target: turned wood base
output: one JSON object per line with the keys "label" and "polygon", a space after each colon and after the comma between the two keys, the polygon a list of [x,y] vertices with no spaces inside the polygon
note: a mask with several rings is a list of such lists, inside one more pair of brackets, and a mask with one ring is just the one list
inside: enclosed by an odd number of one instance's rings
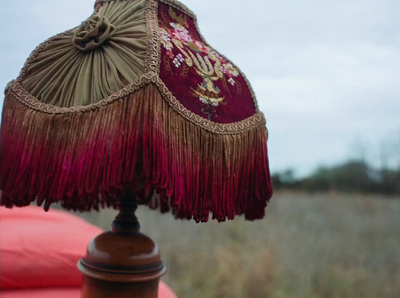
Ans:
{"label": "turned wood base", "polygon": [[139,201],[135,192],[127,191],[117,202],[117,207],[120,212],[112,224],[112,231],[103,233],[93,239],[88,246],[86,254],[78,263],[79,270],[83,273],[82,298],[123,298],[127,297],[150,298],[158,298],[158,286],[160,277],[165,274],[166,269],[161,260],[157,244],[150,238],[139,232],[140,226],[136,217],[135,212]]}
{"label": "turned wood base", "polygon": [[83,284],[82,289],[82,297],[87,298],[131,298],[135,297],[142,298],[158,298],[158,289],[159,279],[155,280],[146,282],[136,283],[130,283],[112,282],[100,280],[84,276]]}

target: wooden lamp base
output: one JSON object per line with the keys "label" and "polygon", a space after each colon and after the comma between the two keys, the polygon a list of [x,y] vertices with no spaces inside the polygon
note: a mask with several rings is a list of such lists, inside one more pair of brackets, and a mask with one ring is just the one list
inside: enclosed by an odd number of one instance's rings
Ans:
{"label": "wooden lamp base", "polygon": [[98,236],[90,242],[85,256],[79,261],[78,266],[79,270],[83,273],[82,298],[123,298],[127,297],[154,298],[158,298],[158,285],[160,277],[165,274],[166,269],[161,260],[157,244],[150,238],[139,232],[140,226],[135,215],[139,200],[136,193],[128,191],[117,202],[117,206],[120,212],[112,224],[112,230],[104,233]]}

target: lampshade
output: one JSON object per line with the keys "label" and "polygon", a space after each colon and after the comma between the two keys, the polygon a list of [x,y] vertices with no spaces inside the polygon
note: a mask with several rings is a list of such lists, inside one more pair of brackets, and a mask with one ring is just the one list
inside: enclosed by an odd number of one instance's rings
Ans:
{"label": "lampshade", "polygon": [[247,79],[235,64],[209,45],[199,31],[194,13],[176,0],[96,0],[93,14],[79,26],[52,37],[38,46],[31,54],[17,79],[10,82],[6,88],[2,119],[0,147],[0,173],[1,205],[23,207],[34,201],[48,209],[53,202],[60,202],[64,208],[85,211],[115,205],[114,198],[126,190],[154,190],[154,195],[147,204],[164,212],[171,211],[176,217],[205,221],[211,218],[221,221],[243,214],[250,220],[262,218],[272,193],[268,161],[266,120],[258,108],[254,93]]}

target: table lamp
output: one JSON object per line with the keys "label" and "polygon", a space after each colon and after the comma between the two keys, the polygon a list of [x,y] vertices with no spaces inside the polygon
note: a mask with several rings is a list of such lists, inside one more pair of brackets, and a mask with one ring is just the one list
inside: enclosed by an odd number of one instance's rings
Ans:
{"label": "table lamp", "polygon": [[52,203],[59,202],[63,208],[81,211],[90,211],[105,207],[114,207],[120,210],[111,231],[98,236],[90,243],[86,254],[78,265],[84,274],[83,297],[133,297],[155,297],[158,280],[165,271],[155,243],[139,232],[139,225],[134,213],[139,203],[164,212],[170,212],[177,218],[206,222],[211,218],[221,222],[242,214],[249,220],[262,219],[272,193],[267,152],[267,133],[264,116],[260,111],[250,84],[238,67],[208,44],[200,33],[194,13],[176,0],[96,0],[93,14],[79,26],[50,38],[35,49],[27,60],[18,77],[7,85],[3,109],[0,142],[0,204],[7,207],[24,207],[35,201],[47,211]]}

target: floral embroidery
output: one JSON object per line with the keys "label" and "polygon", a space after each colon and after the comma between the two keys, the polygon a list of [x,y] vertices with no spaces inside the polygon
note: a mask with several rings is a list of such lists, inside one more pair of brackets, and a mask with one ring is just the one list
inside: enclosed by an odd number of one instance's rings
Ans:
{"label": "floral embroidery", "polygon": [[189,32],[186,28],[179,24],[174,23],[170,23],[171,27],[175,28],[174,29],[173,36],[177,39],[186,42],[190,43],[194,41],[193,40],[191,36],[190,37]]}
{"label": "floral embroidery", "polygon": [[178,67],[183,63],[185,59],[183,58],[182,54],[177,54],[173,61],[173,63],[174,63],[176,67]]}
{"label": "floral embroidery", "polygon": [[[227,105],[225,98],[219,95],[221,90],[213,83],[223,78],[227,80],[233,87],[237,84],[235,78],[240,75],[239,71],[229,62],[223,57],[200,40],[198,40],[189,34],[188,24],[185,18],[181,16],[177,16],[175,12],[170,9],[169,13],[172,19],[178,22],[165,22],[159,31],[161,44],[166,51],[166,55],[169,57],[176,69],[180,69],[184,65],[186,65],[182,72],[187,71],[187,67],[193,67],[197,73],[202,78],[202,82],[195,87],[190,88],[192,95],[200,101],[203,105],[202,112],[207,115],[209,120],[213,118],[217,117],[216,107],[223,105]],[[177,49],[180,54],[174,54]]]}
{"label": "floral embroidery", "polygon": [[163,28],[160,28],[160,38],[161,42],[163,45],[168,51],[172,50],[173,46],[169,33]]}
{"label": "floral embroidery", "polygon": [[231,63],[227,63],[223,65],[223,67],[225,71],[224,71],[225,73],[235,77],[237,77],[239,74],[238,70],[236,68],[235,69]]}

